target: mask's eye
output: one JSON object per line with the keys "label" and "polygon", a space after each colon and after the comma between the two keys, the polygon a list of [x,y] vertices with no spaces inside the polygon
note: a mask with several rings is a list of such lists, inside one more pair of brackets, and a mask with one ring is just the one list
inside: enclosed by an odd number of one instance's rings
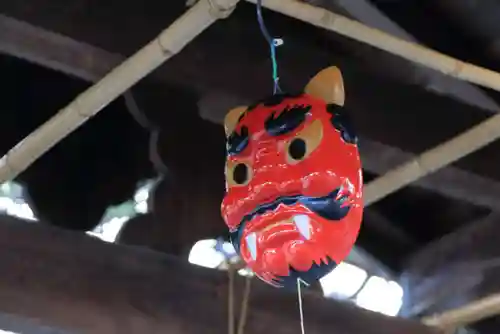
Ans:
{"label": "mask's eye", "polygon": [[251,179],[252,175],[252,170],[250,166],[245,162],[240,162],[228,161],[226,165],[226,178],[228,186],[240,186],[247,185]]}
{"label": "mask's eye", "polygon": [[314,120],[310,125],[305,128],[287,143],[285,147],[287,156],[287,161],[291,164],[295,164],[305,159],[317,148],[321,141],[323,137],[323,128],[322,124],[320,120]]}

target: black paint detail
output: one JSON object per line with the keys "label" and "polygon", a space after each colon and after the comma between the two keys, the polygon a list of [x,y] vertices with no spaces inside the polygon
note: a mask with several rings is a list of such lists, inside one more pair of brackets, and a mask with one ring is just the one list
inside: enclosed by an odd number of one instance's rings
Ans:
{"label": "black paint detail", "polygon": [[229,155],[235,155],[240,153],[248,146],[249,142],[249,132],[248,127],[244,126],[242,126],[239,134],[235,131],[228,137],[227,142],[227,150]]}
{"label": "black paint detail", "polygon": [[244,184],[248,179],[248,169],[247,165],[243,163],[238,163],[233,170],[233,180],[238,184]]}
{"label": "black paint detail", "polygon": [[[305,120],[307,114],[311,111],[311,106],[290,106],[286,107],[283,111],[276,111],[271,114],[265,121],[265,128],[269,135],[273,136],[277,136],[285,134],[290,132],[294,130],[300,126]],[[276,118],[275,115],[279,112],[279,114]]]}
{"label": "black paint detail", "polygon": [[241,241],[240,243],[241,238],[241,234],[243,230],[244,229],[237,229],[233,231],[230,231],[229,236],[229,240],[230,242],[233,246],[235,250],[238,255],[241,255],[240,251],[240,247]]}
{"label": "black paint detail", "polygon": [[307,151],[307,148],[306,143],[303,139],[299,138],[294,138],[296,139],[293,139],[289,146],[288,151],[290,157],[297,161],[303,159]]}
{"label": "black paint detail", "polygon": [[333,261],[330,257],[327,257],[327,262],[323,262],[320,264],[313,263],[310,269],[306,271],[301,271],[297,270],[292,267],[289,268],[289,276],[280,276],[273,280],[274,283],[286,290],[297,290],[297,280],[300,279],[301,280],[310,286],[329,273],[337,267],[337,263]]}
{"label": "black paint detail", "polygon": [[247,223],[257,216],[262,215],[268,211],[273,211],[281,204],[287,206],[291,206],[297,203],[301,203],[307,208],[316,214],[324,218],[333,222],[338,221],[346,217],[349,212],[351,207],[350,205],[342,206],[347,198],[345,195],[337,199],[340,188],[338,188],[327,195],[320,197],[312,197],[303,195],[287,196],[278,197],[277,199],[271,202],[258,205],[253,211],[244,216],[239,226],[234,230],[230,232],[230,240],[239,255],[240,244],[243,231]]}
{"label": "black paint detail", "polygon": [[251,111],[261,104],[262,104],[267,107],[277,106],[278,105],[288,98],[297,98],[303,95],[302,91],[301,93],[281,93],[266,97],[265,98],[260,100],[249,106],[247,110]]}
{"label": "black paint detail", "polygon": [[[299,271],[292,267],[289,267],[289,276],[279,276],[273,279],[273,283],[279,287],[286,289],[284,290],[296,291],[297,285],[297,279],[300,279],[311,286],[320,279],[335,269],[338,264],[329,257],[327,256],[327,262],[322,262],[319,264],[313,263],[310,269],[306,271]],[[240,242],[241,236],[239,230],[230,233],[229,239],[238,254],[240,254]]]}
{"label": "black paint detail", "polygon": [[343,140],[348,143],[357,145],[358,138],[354,130],[349,116],[345,109],[337,105],[333,104],[327,104],[327,110],[332,116],[331,120],[332,126],[340,132]]}
{"label": "black paint detail", "polygon": [[247,111],[246,111],[242,113],[241,114],[238,119],[237,123],[238,125],[241,121],[246,115]]}

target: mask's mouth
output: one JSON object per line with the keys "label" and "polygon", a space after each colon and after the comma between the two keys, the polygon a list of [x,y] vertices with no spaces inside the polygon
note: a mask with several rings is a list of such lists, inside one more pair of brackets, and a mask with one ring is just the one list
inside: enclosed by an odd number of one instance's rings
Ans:
{"label": "mask's mouth", "polygon": [[[338,221],[346,217],[351,207],[347,200],[350,196],[350,193],[345,191],[343,187],[339,187],[325,196],[318,197],[314,197],[302,195],[284,196],[279,197],[271,202],[260,204],[251,212],[244,216],[239,226],[235,230],[230,232],[230,238],[233,245],[237,252],[240,253],[240,245],[242,241],[243,232],[249,223],[251,223],[256,217],[261,216],[270,211],[276,211],[277,207],[284,206],[290,207],[297,204],[301,204],[313,213],[325,219],[333,222]],[[309,216],[302,214],[297,214],[289,219],[271,223],[269,225],[263,226],[260,232],[271,229],[277,225],[288,224],[293,224],[295,230],[299,232],[307,241],[310,237],[310,221]],[[253,259],[256,260],[256,250],[257,236],[255,232],[251,232],[244,238]]]}
{"label": "mask's mouth", "polygon": [[272,278],[271,282],[268,282],[272,285],[279,288],[285,288],[292,291],[296,291],[297,285],[297,280],[300,280],[308,286],[312,285],[322,277],[331,272],[338,264],[328,256],[326,256],[326,259],[320,263],[313,263],[308,271],[301,271],[297,270],[291,266],[289,266],[289,271],[288,275],[284,276],[279,276]]}

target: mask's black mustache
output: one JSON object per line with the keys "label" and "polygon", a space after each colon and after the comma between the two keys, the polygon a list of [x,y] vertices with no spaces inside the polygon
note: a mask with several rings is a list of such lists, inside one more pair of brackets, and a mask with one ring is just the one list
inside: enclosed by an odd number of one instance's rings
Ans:
{"label": "mask's black mustache", "polygon": [[341,196],[338,200],[336,198],[340,190],[340,187],[325,196],[319,197],[311,197],[303,195],[285,196],[279,197],[275,200],[273,202],[260,204],[251,212],[244,216],[238,228],[230,233],[230,239],[237,252],[239,253],[239,246],[242,233],[246,224],[252,220],[255,216],[264,214],[265,212],[274,210],[281,204],[288,206],[291,206],[297,203],[302,204],[310,210],[325,219],[334,221],[343,219],[349,211],[351,205],[342,206],[348,196]]}

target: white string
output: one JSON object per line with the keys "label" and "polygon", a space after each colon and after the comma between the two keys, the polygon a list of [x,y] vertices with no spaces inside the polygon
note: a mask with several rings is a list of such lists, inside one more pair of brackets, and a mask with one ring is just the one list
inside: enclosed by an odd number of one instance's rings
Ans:
{"label": "white string", "polygon": [[251,286],[252,277],[248,277],[244,280],[246,280],[244,294],[241,307],[240,315],[240,319],[238,325],[238,329],[237,334],[244,334],[244,330],[245,328],[248,311],[249,299],[250,298]]}
{"label": "white string", "polygon": [[303,309],[302,301],[301,288],[301,281],[299,277],[297,280],[297,289],[298,295],[299,311],[300,315],[301,333],[304,334],[305,334],[304,320]]}
{"label": "white string", "polygon": [[228,334],[234,334],[235,330],[234,308],[234,281],[235,271],[232,265],[229,261],[227,261],[228,267],[229,282],[228,301]]}

